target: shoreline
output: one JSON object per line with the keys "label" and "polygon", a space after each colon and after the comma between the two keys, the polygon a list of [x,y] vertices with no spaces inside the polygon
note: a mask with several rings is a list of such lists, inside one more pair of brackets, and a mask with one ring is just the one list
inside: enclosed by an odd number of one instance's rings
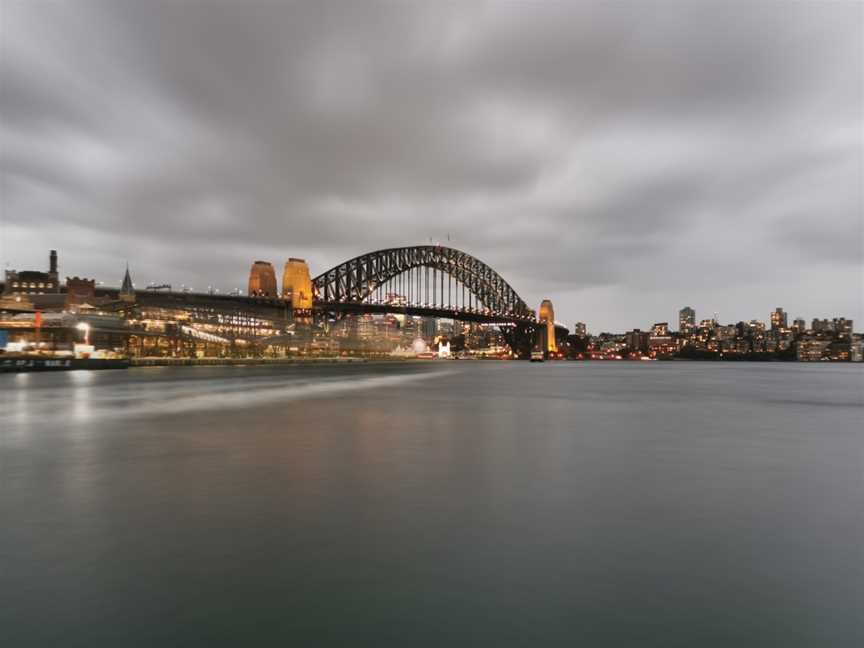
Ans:
{"label": "shoreline", "polygon": [[372,362],[405,362],[400,358],[304,358],[137,358],[108,359],[56,358],[39,356],[0,357],[0,373],[19,373],[53,371],[125,369],[140,367],[218,366],[269,365],[289,365],[356,364]]}

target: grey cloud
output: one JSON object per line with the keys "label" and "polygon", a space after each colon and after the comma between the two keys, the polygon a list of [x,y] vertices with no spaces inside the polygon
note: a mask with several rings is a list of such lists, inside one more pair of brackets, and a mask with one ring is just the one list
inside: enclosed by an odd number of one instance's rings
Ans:
{"label": "grey cloud", "polygon": [[[79,2],[0,0],[0,145],[2,259],[20,267],[39,264],[47,247],[58,247],[69,274],[88,274],[114,282],[126,258],[139,278],[197,285],[241,286],[252,259],[305,255],[317,272],[368,249],[446,239],[492,264],[531,303],[550,296],[564,321],[584,319],[595,329],[619,329],[668,318],[685,302],[748,320],[779,303],[801,314],[864,317],[862,277],[862,7],[856,3],[475,3]],[[830,293],[816,302],[802,288],[813,281]],[[789,281],[788,264],[806,267],[807,279]]]}

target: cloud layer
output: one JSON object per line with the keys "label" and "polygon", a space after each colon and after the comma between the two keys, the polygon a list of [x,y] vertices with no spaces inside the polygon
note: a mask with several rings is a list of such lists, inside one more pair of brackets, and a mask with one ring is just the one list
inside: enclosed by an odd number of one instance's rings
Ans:
{"label": "cloud layer", "polygon": [[251,260],[262,258],[281,264],[289,255],[307,257],[315,274],[366,250],[445,239],[496,267],[530,304],[549,296],[564,322],[587,321],[594,332],[668,321],[687,303],[705,318],[717,310],[723,322],[760,317],[779,304],[796,315],[864,317],[864,197],[862,193],[864,9],[859,3],[478,3],[75,2],[0,0],[0,212],[1,260],[15,267],[41,266],[51,246],[61,250],[61,271],[118,283],[127,258],[137,281],[243,287]]}

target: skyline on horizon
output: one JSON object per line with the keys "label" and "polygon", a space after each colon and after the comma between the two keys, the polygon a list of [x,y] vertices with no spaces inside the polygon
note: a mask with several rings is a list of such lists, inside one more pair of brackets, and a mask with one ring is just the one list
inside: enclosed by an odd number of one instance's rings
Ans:
{"label": "skyline on horizon", "polygon": [[793,318],[842,317],[864,322],[864,84],[864,5],[853,3],[730,6],[669,3],[565,6],[276,5],[269,3],[218,5],[86,1],[71,5],[1,0],[4,14],[0,45],[0,262],[13,269],[40,269],[52,248],[60,252],[61,274],[85,276],[118,286],[127,260],[136,284],[164,283],[244,289],[249,266],[259,258],[280,267],[291,256],[307,259],[314,276],[352,257],[377,249],[439,242],[472,254],[495,268],[533,309],[548,297],[565,326],[584,321],[591,332],[628,330],[667,320],[677,328],[677,311],[689,304],[703,320],[718,312],[722,323],[768,318],[779,305]]}
{"label": "skyline on horizon", "polygon": [[[782,309],[790,325],[794,320],[803,319],[809,326],[814,319],[827,320],[841,318],[861,322],[853,318],[837,313],[808,316],[793,313],[783,306],[777,306],[771,309],[766,318],[756,316],[727,321],[716,311],[705,316],[697,309],[687,304],[675,309],[674,316],[666,320],[655,318],[650,324],[646,322],[621,329],[593,329],[590,321],[581,320],[565,321],[556,315],[555,321],[564,325],[572,332],[576,323],[585,324],[588,334],[628,332],[634,330],[650,330],[653,325],[661,323],[669,324],[670,330],[677,330],[681,311],[686,308],[690,308],[694,311],[696,324],[703,320],[713,320],[719,325],[724,326],[741,322],[760,321],[770,327],[772,316],[778,307]],[[130,276],[130,281],[135,290],[148,290],[148,286],[153,286],[152,290],[162,290],[166,283],[176,292],[186,290],[196,293],[216,292],[216,294],[229,295],[235,292],[240,295],[246,295],[247,291],[239,286],[230,288],[208,285],[207,287],[149,281],[144,282],[131,278],[130,265],[127,261],[124,271],[123,281],[116,283],[92,277],[98,285],[115,288],[126,282],[126,275]],[[38,270],[38,267],[16,268],[16,270]],[[256,265],[262,260],[255,260]],[[61,271],[60,276],[66,276]]]}

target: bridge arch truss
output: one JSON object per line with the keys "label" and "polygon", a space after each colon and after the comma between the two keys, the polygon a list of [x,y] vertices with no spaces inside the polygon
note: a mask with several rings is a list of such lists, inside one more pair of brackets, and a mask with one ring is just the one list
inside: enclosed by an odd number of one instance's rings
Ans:
{"label": "bridge arch truss", "polygon": [[454,248],[428,245],[385,249],[368,253],[344,262],[313,279],[313,292],[317,303],[323,305],[374,304],[408,308],[436,309],[458,318],[459,314],[477,314],[494,319],[529,322],[535,320],[535,314],[504,279],[492,268],[475,257]]}

